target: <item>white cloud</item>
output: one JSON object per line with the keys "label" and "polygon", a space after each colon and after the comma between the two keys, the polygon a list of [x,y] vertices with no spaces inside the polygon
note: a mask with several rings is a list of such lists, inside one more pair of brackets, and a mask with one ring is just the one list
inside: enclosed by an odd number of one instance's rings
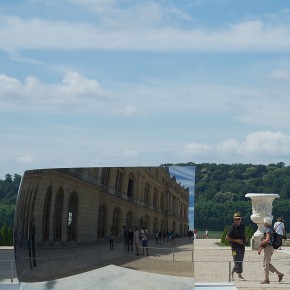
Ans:
{"label": "white cloud", "polygon": [[205,156],[211,153],[212,151],[212,147],[206,144],[194,143],[188,143],[190,144],[186,144],[184,148],[185,153],[192,156]]}
{"label": "white cloud", "polygon": [[217,151],[223,154],[228,154],[230,152],[234,152],[240,154],[242,153],[241,149],[240,144],[236,139],[227,139],[222,143],[217,146]]}
{"label": "white cloud", "polygon": [[228,162],[232,163],[237,162],[243,162],[241,163],[249,162],[253,163],[258,162],[270,162],[270,160],[276,160],[276,162],[282,161],[286,161],[289,159],[290,149],[290,135],[287,135],[280,132],[262,131],[257,132],[245,136],[244,140],[231,139],[227,139],[219,144],[213,145],[191,143],[184,146],[183,151],[187,157],[196,158],[202,162],[209,162],[206,160],[210,160],[213,162],[221,162],[225,163]]}
{"label": "white cloud", "polygon": [[286,84],[284,87],[278,86],[275,81],[263,81],[263,87],[256,85],[237,85],[233,84],[225,85],[220,85],[200,79],[196,80],[193,77],[189,78],[183,78],[170,81],[164,80],[150,80],[138,85],[126,84],[118,84],[119,90],[122,94],[123,101],[132,105],[147,114],[163,114],[166,112],[174,113],[175,116],[187,114],[214,116],[222,114],[224,118],[240,123],[266,126],[280,128],[288,127],[290,120],[290,116],[289,112],[290,106],[289,91],[290,87]]}
{"label": "white cloud", "polygon": [[101,86],[98,81],[92,79],[88,79],[75,72],[67,72],[64,76],[62,82],[58,84],[45,84],[35,77],[31,76],[27,77],[23,83],[17,79],[4,75],[0,75],[0,103],[2,107],[14,107],[23,109],[25,108],[36,107],[45,110],[52,107],[61,109],[66,108],[77,108],[84,107],[89,109],[98,107],[99,102],[112,99],[112,95],[104,90]]}
{"label": "white cloud", "polygon": [[[6,138],[2,138],[3,142],[2,147],[7,149],[0,154],[3,165],[3,174],[8,173],[4,171],[11,168],[11,172],[19,173],[19,168],[23,169],[44,168],[67,167],[108,166],[140,166],[157,165],[170,162],[175,163],[192,161],[196,163],[211,162],[232,164],[241,162],[241,163],[264,164],[283,162],[290,165],[290,136],[281,132],[263,131],[254,132],[245,136],[241,139],[227,139],[217,144],[199,144],[191,143],[186,145],[180,149],[178,140],[170,142],[171,148],[163,156],[166,145],[159,140],[150,144],[140,136],[136,140],[128,138],[129,135],[119,139],[112,134],[106,138],[100,138],[93,129],[87,132],[78,128],[59,128],[51,135],[52,128],[46,132],[39,130],[35,132],[27,130],[18,135],[1,134]],[[31,153],[31,140],[33,140],[33,153]],[[17,157],[15,157],[15,151],[19,152]]]}
{"label": "white cloud", "polygon": [[276,70],[272,72],[271,77],[271,78],[284,81],[288,81],[289,83],[290,79],[290,71],[288,70]]}
{"label": "white cloud", "polygon": [[119,1],[115,0],[68,0],[71,2],[77,5],[82,6],[88,9],[89,12],[96,12],[103,11],[104,8],[111,8]]}
{"label": "white cloud", "polygon": [[[191,82],[186,78],[172,81],[164,80],[146,80],[138,84],[117,82],[107,84],[107,87],[103,87],[98,80],[86,78],[74,70],[65,73],[61,82],[48,84],[33,76],[28,76],[24,81],[2,74],[0,78],[0,110],[8,109],[33,110],[37,108],[43,111],[60,110],[66,109],[68,111],[78,109],[79,112],[99,112],[122,116],[138,117],[148,115],[173,114],[177,116],[187,114],[209,114],[216,116],[221,114],[232,121],[245,124],[261,125],[280,129],[288,126],[290,119],[289,111],[290,105],[290,100],[288,96],[289,88],[287,84],[283,87],[278,87],[273,83],[266,83],[264,88],[228,85],[218,85],[199,82]],[[188,150],[192,151],[189,145]]]}
{"label": "white cloud", "polygon": [[128,157],[132,158],[136,158],[138,156],[138,152],[137,151],[130,149],[126,148],[122,151],[122,155]]}
{"label": "white cloud", "polygon": [[123,110],[122,112],[127,115],[131,115],[136,113],[137,112],[137,108],[136,107],[131,105],[127,105]]}
{"label": "white cloud", "polygon": [[44,65],[44,63],[40,61],[33,59],[25,57],[22,56],[19,51],[12,49],[8,51],[8,55],[11,60],[19,62],[27,63],[29,64]]}
{"label": "white cloud", "polygon": [[289,14],[290,13],[290,9],[288,8],[286,8],[280,11],[282,14]]}
{"label": "white cloud", "polygon": [[173,23],[172,16],[174,17],[175,22],[179,19],[189,21],[193,18],[184,10],[178,8],[172,4],[168,5],[163,5],[164,3],[156,1],[136,1],[121,3],[114,0],[109,1],[101,0],[97,1],[87,0],[84,1],[80,0],[71,0],[72,3],[84,8],[87,12],[97,14],[102,23],[112,28],[117,27],[129,27],[131,23],[133,29],[134,28],[144,26],[149,27],[166,23]]}
{"label": "white cloud", "polygon": [[[290,47],[289,25],[275,25],[267,24],[259,20],[249,21],[232,24],[225,27],[220,27],[208,29],[202,29],[195,27],[184,29],[172,26],[162,20],[160,14],[160,7],[155,3],[151,3],[149,12],[141,7],[137,7],[142,11],[142,15],[138,11],[134,25],[132,25],[131,17],[120,15],[120,19],[114,20],[117,18],[103,20],[103,24],[99,25],[87,22],[50,21],[37,18],[28,19],[24,19],[14,16],[3,17],[0,23],[0,37],[1,41],[0,45],[0,49],[9,52],[24,49],[108,49],[138,50],[142,51],[146,50],[185,51],[288,51]],[[146,23],[141,22],[144,18]]]}
{"label": "white cloud", "polygon": [[141,112],[136,108],[138,107],[131,105],[127,105],[123,107],[119,107],[111,110],[112,113],[115,114],[123,115],[127,116],[134,115]]}
{"label": "white cloud", "polygon": [[290,151],[290,135],[286,135],[279,132],[263,131],[259,131],[261,132],[256,132],[246,136],[245,141],[241,144],[246,155],[247,154],[267,155],[274,156],[282,156],[289,155]]}
{"label": "white cloud", "polygon": [[35,164],[39,161],[38,158],[33,156],[29,154],[27,154],[23,156],[19,156],[17,159],[17,161],[20,161],[18,162],[23,163],[29,165]]}

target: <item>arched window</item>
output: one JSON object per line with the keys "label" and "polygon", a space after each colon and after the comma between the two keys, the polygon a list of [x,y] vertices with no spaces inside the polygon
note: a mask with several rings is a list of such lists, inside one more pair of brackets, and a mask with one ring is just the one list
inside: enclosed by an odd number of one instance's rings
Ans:
{"label": "arched window", "polygon": [[32,202],[31,211],[30,222],[32,225],[33,221],[35,214],[34,215],[35,204],[37,193],[37,188],[34,193],[33,199]]}
{"label": "arched window", "polygon": [[33,194],[33,190],[31,187],[29,194],[27,194],[26,204],[25,215],[25,220],[24,218],[25,224],[25,236],[28,240],[29,238],[29,226],[31,206],[31,199]]}
{"label": "arched window", "polygon": [[57,193],[55,204],[54,217],[54,241],[61,241],[62,237],[62,221],[63,209],[64,193],[62,188],[60,188]]}
{"label": "arched window", "polygon": [[149,232],[150,234],[150,227],[149,229],[150,223],[149,216],[147,215],[146,214],[143,218],[143,226],[145,226],[145,227]]}
{"label": "arched window", "polygon": [[158,196],[158,192],[156,188],[155,187],[153,194],[153,207],[156,208],[157,208],[158,204],[157,205]]}
{"label": "arched window", "polygon": [[164,193],[161,193],[160,204],[160,208],[163,209],[164,209]]}
{"label": "arched window", "polygon": [[104,167],[102,171],[102,175],[101,184],[105,186],[109,186],[111,172],[111,168],[107,167]]}
{"label": "arched window", "polygon": [[174,215],[176,212],[176,200],[175,196],[172,196],[172,211]]}
{"label": "arched window", "polygon": [[107,211],[105,206],[103,205],[101,206],[100,207],[98,213],[98,238],[104,238],[106,234],[106,215]]}
{"label": "arched window", "polygon": [[119,236],[120,234],[121,217],[121,210],[119,208],[115,208],[113,212],[113,218],[112,227],[112,231],[114,235],[115,236]]}
{"label": "arched window", "polygon": [[147,205],[151,204],[149,202],[150,191],[150,187],[148,183],[145,184],[144,195],[144,203]]}
{"label": "arched window", "polygon": [[117,169],[115,184],[115,189],[117,192],[122,193],[123,189],[122,191],[123,179],[123,172],[121,170]]}
{"label": "arched window", "polygon": [[38,189],[34,190],[34,194],[32,189],[29,201],[27,217],[26,223],[27,229],[27,235],[28,239],[30,239],[32,235],[33,220],[34,214],[35,201],[37,193],[37,190]]}
{"label": "arched window", "polygon": [[130,211],[128,211],[126,217],[126,227],[134,228],[133,227],[133,213]]}
{"label": "arched window", "polygon": [[159,168],[156,168],[156,178],[159,179]]}
{"label": "arched window", "polygon": [[20,218],[21,230],[21,238],[27,238],[26,221],[27,202],[28,197],[30,190],[30,186],[25,186],[24,190],[23,188],[21,203],[21,214]]}
{"label": "arched window", "polygon": [[135,179],[135,177],[133,173],[130,173],[129,178],[128,184],[127,195],[128,197],[133,198],[134,196]]}
{"label": "arched window", "polygon": [[160,231],[163,232],[164,228],[164,221],[165,220],[161,219],[160,226]]}
{"label": "arched window", "polygon": [[43,213],[43,223],[42,227],[43,241],[48,241],[49,239],[49,235],[50,217],[51,206],[52,192],[52,188],[50,185],[47,190],[44,204]]}
{"label": "arched window", "polygon": [[175,234],[176,228],[176,224],[175,219],[172,223],[172,229]]}
{"label": "arched window", "polygon": [[153,230],[154,234],[158,231],[159,233],[158,224],[158,219],[155,217],[153,220]]}
{"label": "arched window", "polygon": [[77,225],[78,207],[78,197],[76,193],[75,192],[71,193],[71,194],[69,198],[68,205],[68,221],[67,236],[67,240],[77,240]]}

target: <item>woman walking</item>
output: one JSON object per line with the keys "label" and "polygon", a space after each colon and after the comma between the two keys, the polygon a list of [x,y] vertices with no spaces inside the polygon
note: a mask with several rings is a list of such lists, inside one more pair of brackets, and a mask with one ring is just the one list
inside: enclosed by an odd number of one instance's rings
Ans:
{"label": "woman walking", "polygon": [[136,255],[140,256],[138,255],[140,255],[139,252],[139,230],[137,226],[136,225],[134,232],[134,243],[136,251]]}
{"label": "woman walking", "polygon": [[271,243],[273,239],[273,229],[271,228],[272,222],[272,221],[269,217],[265,217],[264,220],[264,225],[266,229],[264,235],[260,244],[260,249],[259,247],[258,253],[260,256],[261,251],[264,250],[264,258],[263,265],[264,269],[265,277],[261,284],[268,284],[270,283],[269,276],[269,272],[270,270],[273,274],[274,272],[276,273],[278,277],[278,281],[281,282],[283,278],[284,274],[280,273],[271,263],[270,264],[272,255],[273,255],[274,249]]}

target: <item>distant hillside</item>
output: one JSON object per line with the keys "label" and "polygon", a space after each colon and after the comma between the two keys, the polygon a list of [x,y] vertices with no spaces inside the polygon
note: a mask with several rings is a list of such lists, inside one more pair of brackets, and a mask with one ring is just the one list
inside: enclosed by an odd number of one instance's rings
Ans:
{"label": "distant hillside", "polygon": [[275,164],[264,165],[242,164],[224,164],[206,163],[198,164],[190,162],[186,163],[174,164],[178,165],[196,166],[195,201],[194,200],[195,227],[200,229],[223,230],[224,226],[231,224],[234,211],[240,211],[243,216],[243,224],[253,224],[250,218],[252,211],[251,200],[245,197],[245,193],[276,193],[280,195],[279,199],[274,200],[272,213],[275,221],[280,216],[284,217],[286,228],[288,221],[290,227],[290,166],[287,166],[282,162]]}

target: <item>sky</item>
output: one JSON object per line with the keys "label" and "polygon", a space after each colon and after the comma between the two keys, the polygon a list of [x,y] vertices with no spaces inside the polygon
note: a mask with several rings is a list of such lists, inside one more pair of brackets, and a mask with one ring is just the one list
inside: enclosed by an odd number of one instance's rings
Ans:
{"label": "sky", "polygon": [[194,199],[195,179],[195,171],[196,167],[194,166],[170,166],[169,168],[169,172],[171,177],[175,176],[176,177],[176,181],[186,188],[189,188],[189,208],[188,212],[189,222],[189,229],[193,230],[194,228]]}
{"label": "sky", "polygon": [[7,174],[23,174],[25,170],[40,168],[116,166],[156,166],[166,163],[192,162],[199,163],[241,163],[264,164],[283,162],[289,166],[290,146],[290,1],[240,0],[141,1],[93,0],[18,0],[0,1],[0,180]]}

